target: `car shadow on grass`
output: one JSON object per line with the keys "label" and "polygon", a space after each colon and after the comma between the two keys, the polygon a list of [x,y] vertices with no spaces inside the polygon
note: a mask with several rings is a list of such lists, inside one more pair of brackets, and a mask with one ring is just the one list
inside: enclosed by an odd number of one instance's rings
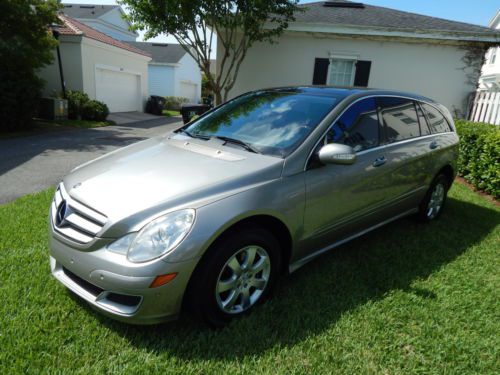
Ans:
{"label": "car shadow on grass", "polygon": [[290,346],[322,332],[337,321],[342,315],[369,302],[374,302],[383,298],[393,291],[403,291],[423,299],[437,299],[437,294],[431,290],[412,287],[414,281],[427,278],[433,273],[454,260],[469,248],[478,243],[493,230],[500,219],[500,213],[492,209],[450,198],[441,219],[426,225],[418,223],[410,218],[399,220],[338,248],[308,264],[292,275],[281,279],[273,299],[260,307],[248,316],[233,322],[225,329],[214,331],[188,317],[183,317],[175,322],[152,326],[134,326],[116,322],[104,317],[87,307],[88,311],[101,321],[103,325],[117,332],[135,347],[157,354],[166,353],[186,360],[195,359],[235,359],[259,354],[275,346]]}

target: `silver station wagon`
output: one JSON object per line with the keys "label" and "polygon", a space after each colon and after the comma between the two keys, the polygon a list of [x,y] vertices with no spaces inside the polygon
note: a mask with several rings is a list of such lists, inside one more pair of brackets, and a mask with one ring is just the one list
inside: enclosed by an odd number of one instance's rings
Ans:
{"label": "silver station wagon", "polygon": [[244,314],[268,298],[281,272],[292,272],[317,256],[347,241],[406,215],[414,215],[423,222],[440,216],[450,186],[455,176],[458,140],[451,115],[445,107],[427,98],[405,93],[376,90],[340,89],[324,87],[288,87],[251,92],[238,97],[210,111],[174,132],[125,147],[74,169],[58,186],[50,211],[50,262],[53,275],[63,284],[103,314],[125,322],[148,324],[174,319],[184,307],[212,326],[223,326],[233,318]]}

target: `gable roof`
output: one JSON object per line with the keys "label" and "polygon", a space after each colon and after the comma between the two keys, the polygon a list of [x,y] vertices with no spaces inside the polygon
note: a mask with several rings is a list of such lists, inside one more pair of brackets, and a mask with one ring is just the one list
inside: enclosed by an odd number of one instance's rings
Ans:
{"label": "gable roof", "polygon": [[500,29],[500,9],[499,9],[495,16],[492,19],[489,23],[489,27],[494,28]]}
{"label": "gable roof", "polygon": [[120,5],[108,5],[86,4],[82,4],[64,3],[63,6],[62,12],[73,18],[94,19],[100,18],[103,15],[116,8],[120,8]]}
{"label": "gable roof", "polygon": [[303,23],[318,24],[332,24],[340,26],[353,26],[363,28],[392,29],[395,30],[424,32],[426,31],[437,32],[450,32],[460,34],[485,34],[494,36],[499,34],[493,30],[487,27],[459,22],[402,11],[383,7],[375,6],[343,0],[335,1],[323,1],[298,5],[305,11],[296,13],[296,22]]}
{"label": "gable roof", "polygon": [[145,42],[137,42],[127,41],[126,43],[138,49],[142,50],[146,52],[152,56],[152,61],[149,63],[156,63],[171,64],[178,63],[181,59],[187,52],[185,51],[183,47],[178,44],[173,44]]}
{"label": "gable roof", "polygon": [[62,21],[63,25],[57,29],[61,35],[84,36],[88,38],[96,40],[103,43],[135,53],[149,57],[152,56],[146,52],[142,50],[125,43],[117,40],[80,22],[68,16],[63,14],[59,14],[58,17]]}

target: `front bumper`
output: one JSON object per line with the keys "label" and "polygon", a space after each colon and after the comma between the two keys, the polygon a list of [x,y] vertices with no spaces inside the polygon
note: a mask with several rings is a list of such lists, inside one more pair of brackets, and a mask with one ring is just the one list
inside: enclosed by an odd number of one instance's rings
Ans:
{"label": "front bumper", "polygon": [[[175,319],[180,312],[183,296],[191,275],[197,263],[197,259],[184,262],[168,263],[160,259],[142,264],[136,264],[128,262],[122,256],[110,252],[104,248],[93,251],[83,251],[74,249],[57,238],[55,233],[51,230],[50,249],[50,263],[53,276],[69,289],[89,303],[92,307],[105,315],[114,319],[134,324],[152,324]],[[157,275],[177,272],[177,277],[165,285],[155,288],[148,288]]]}

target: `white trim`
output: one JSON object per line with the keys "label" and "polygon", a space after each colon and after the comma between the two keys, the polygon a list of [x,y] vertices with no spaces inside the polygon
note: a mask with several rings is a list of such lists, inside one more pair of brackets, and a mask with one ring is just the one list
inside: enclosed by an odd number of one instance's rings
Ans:
{"label": "white trim", "polygon": [[494,35],[486,33],[441,31],[386,28],[364,27],[353,25],[333,25],[329,23],[306,23],[294,22],[289,25],[287,31],[336,34],[355,35],[373,36],[392,37],[396,37],[412,39],[420,39],[462,41],[500,42],[500,31]]}
{"label": "white trim", "polygon": [[176,68],[181,66],[181,64],[177,63],[165,63],[155,62],[151,61],[150,63],[149,61],[149,65],[166,66],[172,67]]}

